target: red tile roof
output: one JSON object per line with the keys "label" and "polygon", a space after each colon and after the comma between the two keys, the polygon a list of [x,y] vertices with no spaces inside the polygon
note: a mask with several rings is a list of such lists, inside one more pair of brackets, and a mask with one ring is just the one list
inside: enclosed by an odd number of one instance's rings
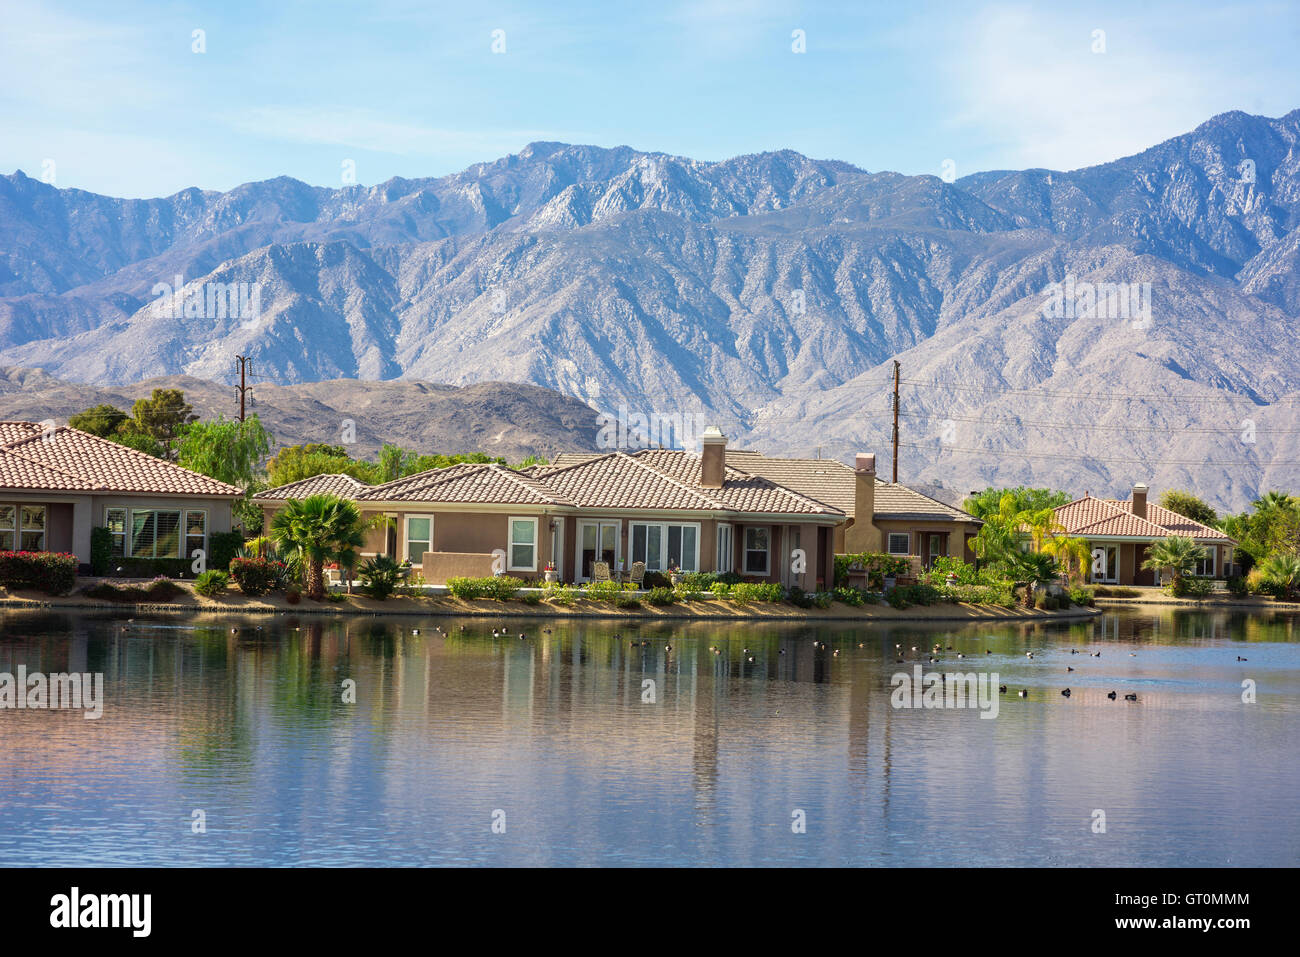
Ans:
{"label": "red tile roof", "polygon": [[320,494],[328,494],[346,498],[353,498],[372,487],[346,474],[328,473],[313,476],[257,493],[253,496],[253,500],[266,501],[279,501],[302,498]]}
{"label": "red tile roof", "polygon": [[1101,499],[1085,496],[1055,509],[1057,521],[1065,528],[1068,535],[1082,537],[1126,537],[1152,540],[1178,535],[1205,541],[1236,543],[1220,531],[1153,504],[1147,504],[1147,518],[1141,518],[1132,512],[1131,500]]}
{"label": "red tile roof", "polygon": [[147,454],[66,426],[58,426],[47,432],[39,422],[0,422],[0,488],[36,491],[116,492],[127,494],[190,495],[233,497],[242,494],[240,489]]}

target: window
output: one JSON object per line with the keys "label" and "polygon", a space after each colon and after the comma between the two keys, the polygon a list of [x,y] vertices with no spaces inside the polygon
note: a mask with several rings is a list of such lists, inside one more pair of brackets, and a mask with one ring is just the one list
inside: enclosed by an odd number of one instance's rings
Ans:
{"label": "window", "polygon": [[508,570],[536,571],[537,518],[509,518],[510,533]]}
{"label": "window", "polygon": [[631,549],[631,560],[645,562],[646,571],[662,571],[673,568],[688,572],[698,571],[698,548],[699,528],[698,524],[640,523],[630,523]]}
{"label": "window", "polygon": [[0,505],[0,550],[11,551],[15,549],[17,509],[14,505]]}
{"label": "window", "polygon": [[185,547],[182,557],[188,558],[192,557],[195,549],[206,551],[206,512],[199,510],[190,510],[185,513]]}
{"label": "window", "polygon": [[734,530],[732,525],[726,523],[717,525],[717,547],[715,568],[719,572],[730,572],[734,570],[733,553],[733,534]]}
{"label": "window", "polygon": [[111,539],[111,556],[116,557],[124,557],[126,553],[125,548],[126,544],[127,510],[123,508],[106,508],[105,513],[105,526],[109,531]]}
{"label": "window", "polygon": [[1217,548],[1213,546],[1204,547],[1204,557],[1197,562],[1193,573],[1195,576],[1213,578],[1216,572],[1216,556]]}
{"label": "window", "polygon": [[45,535],[46,513],[46,506],[33,506],[23,505],[20,510],[19,549],[23,551],[44,551]]}
{"label": "window", "polygon": [[169,558],[180,557],[181,535],[181,512],[177,510],[131,510],[130,556],[146,558]]}
{"label": "window", "polygon": [[748,574],[768,574],[769,566],[770,527],[746,527],[744,531],[744,571]]}
{"label": "window", "polygon": [[906,555],[910,553],[910,537],[909,533],[889,533],[887,544],[887,552],[892,555]]}
{"label": "window", "polygon": [[429,516],[406,516],[406,557],[415,567],[422,564],[424,551],[432,551],[433,532],[433,518]]}

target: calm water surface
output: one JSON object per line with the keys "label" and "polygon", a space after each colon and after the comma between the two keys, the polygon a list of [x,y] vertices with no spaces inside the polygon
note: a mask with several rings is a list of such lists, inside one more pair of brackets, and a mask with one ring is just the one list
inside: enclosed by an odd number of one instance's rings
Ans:
{"label": "calm water surface", "polygon": [[[0,672],[104,672],[104,717],[87,721],[78,712],[0,710],[0,862],[6,865],[660,865],[1296,865],[1299,861],[1300,624],[1294,616],[1128,609],[1077,625],[868,626],[680,625],[291,616],[203,620],[17,612],[0,615]],[[890,706],[890,677],[918,660],[933,670],[995,672],[1009,688],[993,721],[972,710],[899,710]],[[206,814],[206,834],[190,832],[195,809]],[[1257,702],[1242,703],[1245,679],[1256,682]],[[1106,812],[1106,834],[1092,833],[1096,809]],[[347,679],[356,682],[356,704],[342,701]],[[654,681],[654,703],[642,701],[644,680]],[[796,808],[806,817],[806,833],[793,832]],[[944,648],[935,666],[924,659],[936,642]]]}

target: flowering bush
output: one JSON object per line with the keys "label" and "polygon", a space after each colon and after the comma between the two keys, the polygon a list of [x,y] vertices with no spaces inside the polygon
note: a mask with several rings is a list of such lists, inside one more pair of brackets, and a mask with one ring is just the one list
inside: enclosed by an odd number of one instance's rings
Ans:
{"label": "flowering bush", "polygon": [[252,596],[262,596],[280,586],[287,568],[283,562],[263,558],[249,557],[237,557],[230,562],[230,573],[243,593]]}
{"label": "flowering bush", "polygon": [[13,589],[38,589],[53,595],[62,594],[71,590],[75,583],[78,561],[75,555],[67,553],[15,551],[0,551],[0,585]]}

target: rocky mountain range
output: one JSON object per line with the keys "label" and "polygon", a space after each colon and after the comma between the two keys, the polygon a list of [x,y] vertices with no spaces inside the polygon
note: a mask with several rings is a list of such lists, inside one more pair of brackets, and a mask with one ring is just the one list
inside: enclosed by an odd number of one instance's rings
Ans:
{"label": "rocky mountain range", "polygon": [[[192,189],[158,200],[123,200],[48,186],[20,173],[0,178],[0,362],[100,388],[177,375],[228,383],[234,354],[252,355],[258,371],[285,388],[321,382],[326,398],[341,378],[464,385],[504,381],[543,387],[603,410],[717,421],[741,445],[782,453],[842,458],[870,449],[888,463],[893,360],[902,363],[900,479],[960,489],[1023,482],[1118,495],[1134,482],[1192,489],[1222,508],[1240,508],[1264,489],[1300,485],[1300,112],[1277,119],[1230,112],[1137,155],[1088,169],[984,172],[954,181],[865,170],[786,151],[707,162],[654,153],[548,143],[445,177],[330,189],[281,178],[220,193]],[[255,291],[253,315],[224,306],[223,290]]]}

